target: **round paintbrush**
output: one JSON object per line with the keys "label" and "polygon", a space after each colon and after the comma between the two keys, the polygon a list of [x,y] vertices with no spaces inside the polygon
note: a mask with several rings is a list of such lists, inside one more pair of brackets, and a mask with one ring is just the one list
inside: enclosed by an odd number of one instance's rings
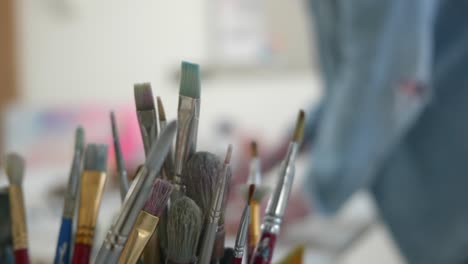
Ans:
{"label": "round paintbrush", "polygon": [[167,256],[169,264],[179,264],[196,263],[196,252],[203,222],[201,210],[193,200],[187,197],[181,197],[172,203],[168,216],[167,231],[168,245]]}
{"label": "round paintbrush", "polygon": [[10,184],[9,188],[10,202],[10,209],[12,228],[13,243],[15,259],[15,263],[20,264],[29,263],[27,231],[26,216],[22,186],[25,163],[22,157],[16,154],[8,154],[5,163],[6,169],[6,173]]}
{"label": "round paintbrush", "polygon": [[194,200],[201,210],[202,212],[205,221],[209,213],[216,191],[216,186],[222,173],[223,164],[221,160],[214,154],[207,152],[198,152],[193,154],[185,166],[182,179],[183,183],[186,187],[186,192],[187,196]]}

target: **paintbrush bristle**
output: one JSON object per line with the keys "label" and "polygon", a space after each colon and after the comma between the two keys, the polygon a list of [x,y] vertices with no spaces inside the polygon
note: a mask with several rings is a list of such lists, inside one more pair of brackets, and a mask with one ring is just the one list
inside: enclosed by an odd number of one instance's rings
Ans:
{"label": "paintbrush bristle", "polygon": [[155,110],[155,106],[154,101],[152,89],[150,83],[137,83],[139,84],[134,84],[134,94],[136,107],[138,111],[140,111]]}
{"label": "paintbrush bristle", "polygon": [[95,171],[106,172],[107,168],[107,160],[108,146],[104,144],[88,144],[86,148],[85,158],[84,165],[84,170],[89,171]]}
{"label": "paintbrush bristle", "polygon": [[152,187],[151,193],[145,204],[144,209],[147,212],[155,216],[159,217],[165,209],[168,200],[173,189],[173,186],[167,181],[159,179],[156,179]]}
{"label": "paintbrush bristle", "polygon": [[251,144],[251,154],[253,158],[259,157],[258,156],[258,149],[256,141],[252,141]]}
{"label": "paintbrush bristle", "polygon": [[74,148],[77,153],[78,151],[81,153],[83,152],[85,145],[84,133],[84,129],[80,126],[76,129],[75,134],[75,148]]}
{"label": "paintbrush bristle", "polygon": [[191,263],[195,261],[196,257],[196,252],[198,247],[198,243],[203,223],[201,210],[200,209],[193,200],[187,197],[181,197],[171,204],[171,207],[169,211],[167,224],[168,246],[167,256],[170,261],[177,263]]}
{"label": "paintbrush bristle", "polygon": [[232,144],[229,144],[228,147],[226,154],[224,163],[226,164],[230,164],[230,162],[232,155]]}
{"label": "paintbrush bristle", "polygon": [[111,128],[114,142],[115,141],[119,139],[117,125],[115,114],[112,110],[110,113],[111,124]]}
{"label": "paintbrush bristle", "polygon": [[159,121],[166,121],[166,116],[164,106],[161,98],[159,97],[161,96],[157,96],[157,105],[158,111]]}
{"label": "paintbrush bristle", "polygon": [[200,80],[199,65],[183,61],[181,65],[181,75],[180,88],[179,95],[189,97],[196,99],[200,98],[201,89]]}
{"label": "paintbrush bristle", "polygon": [[6,156],[5,164],[7,177],[8,177],[10,184],[15,185],[21,185],[23,180],[24,175],[25,163],[24,159],[19,155],[15,153],[11,153]]}
{"label": "paintbrush bristle", "polygon": [[201,209],[205,218],[208,213],[209,213],[213,199],[214,201],[217,184],[222,173],[222,168],[223,166],[218,156],[208,152],[198,152],[192,155],[184,167],[184,170],[182,179],[183,183],[186,187],[187,196],[194,200]]}
{"label": "paintbrush bristle", "polygon": [[304,134],[305,122],[305,112],[302,110],[300,110],[297,121],[295,130],[294,132],[293,141],[297,142],[301,142],[303,138]]}

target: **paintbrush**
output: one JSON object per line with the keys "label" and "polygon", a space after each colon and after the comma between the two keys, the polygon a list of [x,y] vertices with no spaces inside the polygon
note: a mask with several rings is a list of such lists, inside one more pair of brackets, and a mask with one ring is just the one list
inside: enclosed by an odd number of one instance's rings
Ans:
{"label": "paintbrush", "polygon": [[134,85],[134,94],[138,120],[142,137],[143,144],[144,146],[145,154],[148,155],[153,142],[157,137],[158,133],[156,112],[152,90],[150,83],[142,83]]}
{"label": "paintbrush", "polygon": [[226,154],[225,162],[223,166],[223,173],[226,173],[225,192],[221,212],[220,219],[218,222],[217,233],[216,231],[215,242],[211,259],[211,263],[215,264],[220,262],[224,255],[226,230],[225,232],[225,214],[227,203],[230,193],[230,186],[231,182],[232,174],[230,166],[230,161],[232,154],[232,146],[229,146],[227,156]]}
{"label": "paintbrush", "polygon": [[124,201],[117,218],[114,221],[107,234],[105,239],[102,244],[95,261],[96,264],[113,263],[117,262],[121,252],[141,209],[144,205],[151,190],[152,184],[159,173],[174,138],[176,132],[177,126],[175,121],[168,123],[166,128],[162,132],[151,148],[145,163],[140,169],[131,185],[127,195]]}
{"label": "paintbrush", "polygon": [[222,205],[223,207],[225,192],[226,194],[226,183],[228,175],[229,166],[232,153],[232,147],[233,146],[229,145],[226,156],[221,176],[216,184],[216,190],[214,199],[211,204],[210,209],[206,223],[200,253],[200,263],[209,263],[212,257],[213,250],[215,243],[216,235],[218,228],[218,224],[221,217]]}
{"label": "paintbrush", "polygon": [[169,211],[167,227],[168,237],[167,264],[176,264],[205,263],[203,262],[197,262],[196,254],[199,239],[203,222],[202,213],[200,209],[193,200],[187,197],[181,197],[173,202]]}
{"label": "paintbrush", "polygon": [[120,143],[118,130],[116,120],[115,113],[111,111],[110,115],[112,132],[113,138],[113,142],[117,169],[120,188],[120,192],[121,200],[122,202],[124,200],[129,188],[129,183],[127,171],[125,167],[125,163],[123,159],[123,156]]}
{"label": "paintbrush", "polygon": [[[173,154],[172,147],[171,147],[164,163],[164,166],[162,172],[162,177],[168,180],[173,181],[174,169]],[[157,97],[157,101],[158,115],[160,128],[161,130],[165,128],[167,123],[165,109],[162,100],[158,95]]]}
{"label": "paintbrush", "polygon": [[67,191],[65,192],[64,205],[62,220],[54,262],[56,264],[68,264],[70,261],[70,255],[72,244],[73,223],[77,201],[77,196],[78,190],[82,167],[82,162],[84,154],[84,131],[82,127],[77,127],[75,134],[75,139],[74,154],[71,168],[69,178]]}
{"label": "paintbrush", "polygon": [[184,193],[186,188],[181,183],[181,177],[184,165],[191,155],[196,152],[196,147],[198,128],[198,124],[200,109],[200,92],[201,94],[199,67],[198,65],[186,62],[182,62],[181,67],[181,77],[179,94],[178,115],[178,127],[175,150],[175,169],[174,182],[179,192]]}
{"label": "paintbrush", "polygon": [[[167,248],[167,233],[166,231],[167,227],[167,223],[168,209],[170,206],[170,200],[169,198],[168,205],[161,216],[159,221],[157,233],[158,241],[160,245],[160,251],[161,255],[163,255],[162,259],[165,259],[164,255]],[[161,172],[162,177],[168,180],[173,182],[174,171],[174,167],[172,145],[164,163],[163,169]],[[158,111],[159,125],[161,130],[165,128],[167,124],[166,118],[166,114],[164,106],[161,98],[157,95],[157,105]]]}
{"label": "paintbrush", "polygon": [[81,178],[79,210],[74,250],[72,261],[73,264],[86,264],[90,262],[91,251],[93,246],[94,234],[97,219],[107,175],[106,173],[107,167],[107,160],[108,146],[103,144],[87,144],[84,160],[84,166]]}
{"label": "paintbrush", "polygon": [[24,198],[22,188],[22,183],[24,175],[25,164],[23,158],[16,154],[8,154],[5,162],[6,172],[9,182],[9,189],[10,209],[12,228],[13,245],[15,262],[17,264],[29,264],[28,245],[28,239]]}
{"label": "paintbrush", "polygon": [[251,184],[255,184],[255,193],[252,200],[251,205],[250,221],[249,225],[248,234],[248,247],[247,252],[248,260],[250,260],[254,252],[256,246],[260,238],[260,205],[263,199],[269,191],[268,187],[262,185],[261,162],[259,155],[258,147],[256,142],[252,140],[251,147],[251,153],[252,157],[250,163],[250,169],[249,174],[245,188],[245,196],[247,199],[247,189]]}
{"label": "paintbrush", "polygon": [[144,208],[140,212],[130,234],[118,261],[119,264],[132,264],[137,263],[138,260],[150,238],[156,229],[159,221],[159,218],[165,208],[171,192],[173,188],[169,182],[160,179],[156,179],[153,185],[151,194],[145,204]]}
{"label": "paintbrush", "polygon": [[305,122],[305,113],[301,110],[297,121],[296,126],[292,140],[289,145],[288,151],[285,158],[282,163],[279,178],[274,191],[268,203],[264,220],[261,227],[262,235],[252,258],[252,264],[270,264],[274,251],[275,244],[280,230],[283,217],[285,212],[293,182],[295,171],[295,160],[303,137]]}
{"label": "paintbrush", "polygon": [[249,188],[249,198],[243,212],[238,230],[236,237],[234,251],[234,259],[233,264],[241,264],[244,256],[245,249],[247,242],[248,230],[250,218],[250,205],[252,201],[255,190],[255,185],[251,184]]}

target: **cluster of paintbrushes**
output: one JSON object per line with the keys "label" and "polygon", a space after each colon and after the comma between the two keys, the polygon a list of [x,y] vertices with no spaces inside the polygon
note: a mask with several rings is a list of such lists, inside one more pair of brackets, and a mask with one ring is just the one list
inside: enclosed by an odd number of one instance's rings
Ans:
{"label": "cluster of paintbrushes", "polygon": [[[165,263],[181,264],[190,263],[206,264],[211,263],[270,263],[294,177],[294,165],[304,128],[304,111],[300,112],[296,128],[281,170],[277,184],[270,198],[262,225],[260,225],[260,202],[267,192],[261,181],[261,169],[256,143],[252,144],[251,172],[244,190],[246,194],[246,205],[242,215],[234,249],[225,248],[224,218],[231,177],[230,162],[233,147],[228,146],[224,161],[210,152],[196,152],[197,131],[200,108],[200,78],[198,65],[182,62],[180,92],[177,121],[167,123],[161,99],[157,96],[157,109],[150,84],[137,84],[134,88],[137,113],[146,156],[145,164],[139,168],[130,185],[120,147],[115,116],[111,113],[111,120],[122,203],[119,213],[112,224],[96,255],[95,263],[142,263],[146,264]],[[65,263],[81,264],[90,263],[94,241],[94,231],[106,179],[108,146],[95,144],[84,144],[84,130],[78,127],[76,134],[74,156],[64,205],[63,216],[54,263],[60,264]],[[17,154],[7,155],[6,170],[10,183],[9,189],[15,264],[29,263],[26,222],[21,184],[24,172],[24,162]],[[174,139],[176,147],[172,151]]]}

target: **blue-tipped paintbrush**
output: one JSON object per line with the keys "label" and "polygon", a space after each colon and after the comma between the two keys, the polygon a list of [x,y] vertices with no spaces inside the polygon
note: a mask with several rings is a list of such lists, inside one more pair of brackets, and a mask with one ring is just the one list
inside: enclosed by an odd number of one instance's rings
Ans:
{"label": "blue-tipped paintbrush", "polygon": [[54,262],[56,264],[68,264],[70,261],[70,253],[72,245],[73,219],[74,219],[77,194],[81,170],[82,159],[84,154],[84,131],[81,127],[77,127],[75,134],[75,139],[74,154],[69,177],[68,187],[65,194],[63,214],[62,220]]}
{"label": "blue-tipped paintbrush", "polygon": [[199,65],[186,62],[182,62],[181,69],[181,77],[179,94],[178,117],[178,126],[175,151],[175,168],[174,183],[179,190],[179,191],[184,192],[184,188],[181,184],[181,176],[183,169],[183,165],[188,159],[191,154],[195,153],[198,129],[198,123],[200,108],[200,82]]}

